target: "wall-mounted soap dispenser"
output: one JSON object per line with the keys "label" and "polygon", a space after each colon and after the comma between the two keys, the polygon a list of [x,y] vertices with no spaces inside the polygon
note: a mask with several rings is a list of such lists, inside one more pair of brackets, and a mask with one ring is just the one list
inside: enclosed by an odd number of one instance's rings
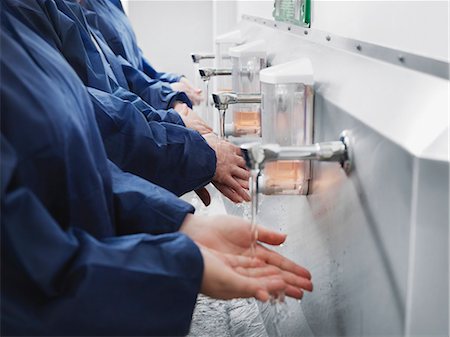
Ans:
{"label": "wall-mounted soap dispenser", "polygon": [[[263,144],[277,144],[281,146],[299,146],[313,143],[313,114],[314,86],[313,68],[309,59],[303,58],[294,61],[282,64],[265,69],[260,72],[262,102],[261,106],[262,124],[262,138]],[[307,194],[311,175],[311,161],[289,160],[268,162],[260,179],[261,192],[267,194]]]}
{"label": "wall-mounted soap dispenser", "polygon": [[[260,94],[260,85],[259,72],[267,66],[267,50],[265,40],[258,40],[229,49],[229,54],[231,58],[232,66],[232,92],[238,96]],[[260,103],[242,103],[238,100],[233,103],[232,114],[228,111],[227,116],[232,115],[233,123],[231,127],[223,127],[221,128],[231,130],[231,134],[235,136],[255,135],[259,135],[261,126],[260,117]],[[225,118],[226,123],[230,118]]]}
{"label": "wall-mounted soap dispenser", "polygon": [[[229,49],[243,43],[244,39],[240,30],[235,30],[216,37],[213,57],[214,61],[214,67],[198,67],[198,63],[196,77],[200,79],[201,83],[199,87],[203,88],[205,96],[204,102],[200,109],[202,118],[216,131],[220,128],[216,114],[213,113],[212,104],[210,94],[212,91],[221,92],[230,92],[232,84],[231,77],[232,73],[231,68],[231,59],[229,53]],[[196,54],[191,54],[194,63]],[[206,56],[209,58],[210,54]]]}
{"label": "wall-mounted soap dispenser", "polygon": [[[245,40],[240,30],[235,30],[224,34],[220,35],[215,38],[215,58],[214,67],[217,69],[231,69],[232,65],[231,60],[229,53],[229,49],[243,44]],[[215,86],[214,90],[220,92],[232,92],[232,82],[231,77],[220,76],[215,79]]]}

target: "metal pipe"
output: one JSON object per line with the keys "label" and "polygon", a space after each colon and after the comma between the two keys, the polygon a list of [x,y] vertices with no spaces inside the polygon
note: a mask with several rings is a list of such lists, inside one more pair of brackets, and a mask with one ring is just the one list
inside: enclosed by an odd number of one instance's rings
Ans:
{"label": "metal pipe", "polygon": [[350,169],[350,163],[348,153],[348,137],[343,133],[338,141],[316,143],[311,145],[295,146],[289,146],[283,147],[277,144],[246,143],[240,147],[248,168],[254,170],[259,170],[263,169],[266,162],[269,162],[281,160],[306,160],[329,161],[340,162],[343,168],[347,171]]}
{"label": "metal pipe", "polygon": [[193,62],[194,63],[198,64],[201,60],[206,59],[214,59],[215,57],[215,55],[211,53],[191,53],[191,57]]}
{"label": "metal pipe", "polygon": [[215,106],[218,109],[228,109],[229,104],[244,104],[261,103],[261,94],[241,94],[229,92],[225,92],[221,93],[213,93],[212,95]]}
{"label": "metal pipe", "polygon": [[215,76],[227,76],[232,75],[232,70],[230,69],[224,69],[204,68],[200,68],[199,71],[202,80],[207,81],[212,77]]}
{"label": "metal pipe", "polygon": [[220,121],[219,129],[220,133],[219,135],[221,139],[225,139],[225,118],[226,112],[230,104],[261,103],[261,94],[239,94],[233,93],[226,92],[222,93],[213,93],[212,95],[215,107],[219,110],[219,123]]}

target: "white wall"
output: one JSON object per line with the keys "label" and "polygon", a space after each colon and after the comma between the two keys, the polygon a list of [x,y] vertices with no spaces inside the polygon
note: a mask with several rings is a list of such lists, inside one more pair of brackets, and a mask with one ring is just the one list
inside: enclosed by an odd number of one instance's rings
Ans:
{"label": "white wall", "polygon": [[[124,0],[142,48],[153,64],[160,70],[182,73],[191,76],[193,70],[189,55],[193,51],[213,51],[213,37],[232,29],[244,14],[248,14],[271,19],[274,0],[225,0],[219,1],[203,0]],[[334,1],[312,0],[312,28],[330,32],[330,33],[378,44],[435,58],[448,59],[449,37],[448,1]]]}
{"label": "white wall", "polygon": [[[365,0],[353,1],[336,1],[312,0],[312,28],[325,31],[346,37],[353,38],[435,58],[448,59],[449,33],[449,4],[446,0],[436,1],[369,1]],[[239,18],[244,14],[253,15],[266,18],[272,18],[273,0],[256,0],[254,1],[238,1],[238,13]]]}
{"label": "white wall", "polygon": [[179,73],[191,77],[193,69],[190,57],[190,52],[207,51],[212,51],[213,31],[213,24],[212,15],[213,5],[211,1],[176,1],[160,0],[156,1],[144,0],[128,0],[128,7],[129,15],[138,38],[139,43],[145,54],[157,70]]}
{"label": "white wall", "polygon": [[312,27],[317,29],[334,33],[342,36],[354,38],[378,44],[427,56],[444,59],[448,58],[448,43],[449,38],[448,27],[448,1],[317,1],[313,0],[312,15]]}
{"label": "white wall", "polygon": [[248,1],[241,0],[237,0],[237,13],[239,18],[241,18],[243,14],[248,14],[269,19],[273,19],[272,13],[274,8],[274,0],[246,0]]}

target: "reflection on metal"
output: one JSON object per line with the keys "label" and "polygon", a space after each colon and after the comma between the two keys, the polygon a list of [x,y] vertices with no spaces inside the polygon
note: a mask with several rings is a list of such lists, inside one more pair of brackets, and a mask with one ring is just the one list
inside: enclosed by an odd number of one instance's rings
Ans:
{"label": "reflection on metal", "polygon": [[229,92],[222,92],[218,93],[213,93],[212,96],[214,104],[216,108],[219,112],[219,135],[221,139],[225,138],[226,134],[230,134],[230,130],[226,127],[225,119],[226,113],[230,105],[235,104],[244,104],[261,103],[261,94],[240,94]]}
{"label": "reflection on metal", "polygon": [[213,100],[217,109],[228,109],[229,104],[244,104],[261,103],[261,94],[241,94],[229,92],[225,92],[221,93],[217,93],[213,94]]}
{"label": "reflection on metal", "polygon": [[223,69],[205,68],[200,68],[199,71],[199,73],[203,81],[207,81],[210,80],[211,77],[218,76],[230,76],[232,73],[231,69]]}
{"label": "reflection on metal", "polygon": [[[277,29],[269,28],[269,19],[265,26],[244,19],[239,25],[248,41],[266,38],[271,64],[277,65],[303,57],[310,58],[314,66],[314,143],[334,139],[341,130],[350,130],[345,142],[350,144],[346,151],[352,160],[350,176],[334,163],[311,161],[313,175],[308,196],[288,195],[260,196],[258,223],[268,228],[288,234],[286,244],[278,252],[311,270],[315,292],[306,294],[300,303],[288,301],[290,316],[280,327],[282,336],[413,336],[418,335],[449,336],[449,173],[448,80],[433,71],[410,71],[407,67],[413,61],[407,53],[392,53],[390,63],[378,61],[388,56],[365,57],[369,47],[360,40],[348,49],[338,47],[339,38],[333,35],[291,26],[291,35],[286,24],[278,23]],[[269,335],[275,335],[272,325],[276,312],[270,306],[261,311]],[[225,201],[227,212],[245,217],[250,211]],[[440,67],[434,60],[425,59],[425,65]]]}
{"label": "reflection on metal", "polygon": [[191,57],[193,62],[194,63],[198,64],[201,60],[206,59],[214,59],[215,57],[215,55],[211,53],[191,53]]}
{"label": "reflection on metal", "polygon": [[302,37],[310,41],[350,52],[359,54],[393,64],[449,80],[449,71],[450,65],[448,62],[431,58],[386,47],[354,39],[347,38],[322,31],[314,29],[299,27],[288,23],[275,21],[253,16],[243,15],[241,19],[283,31],[286,31]]}
{"label": "reflection on metal", "polygon": [[263,169],[266,163],[274,161],[295,160],[311,160],[320,161],[339,162],[343,168],[349,171],[351,164],[348,154],[348,135],[343,132],[339,141],[324,142],[316,143],[311,145],[293,146],[281,146],[277,144],[263,144],[256,142],[252,143],[248,143],[241,145],[241,150],[247,166],[250,170],[258,170]]}

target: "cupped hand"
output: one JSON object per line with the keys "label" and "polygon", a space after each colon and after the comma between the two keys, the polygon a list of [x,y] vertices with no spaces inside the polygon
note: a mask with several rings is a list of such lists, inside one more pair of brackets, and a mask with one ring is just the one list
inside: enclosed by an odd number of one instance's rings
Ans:
{"label": "cupped hand", "polygon": [[221,253],[203,246],[199,245],[204,261],[204,270],[201,288],[202,293],[213,298],[220,299],[247,298],[254,297],[261,301],[266,301],[270,299],[271,295],[275,295],[285,290],[286,284],[276,269],[263,265],[265,264],[249,257]]}
{"label": "cupped hand", "polygon": [[[229,254],[250,257],[252,252],[251,245],[256,240],[252,236],[251,225],[249,222],[241,218],[230,216],[216,216],[212,217],[188,215],[185,220],[180,230],[184,232],[199,244],[224,254]],[[270,249],[264,247],[261,243],[269,245],[279,245],[285,241],[286,235],[265,228],[261,226],[256,226],[258,244],[255,245],[254,258],[279,271],[280,275],[287,286],[284,289],[287,296],[298,298],[303,297],[303,290],[312,291],[313,287],[309,271]],[[257,270],[252,271],[254,274]]]}

